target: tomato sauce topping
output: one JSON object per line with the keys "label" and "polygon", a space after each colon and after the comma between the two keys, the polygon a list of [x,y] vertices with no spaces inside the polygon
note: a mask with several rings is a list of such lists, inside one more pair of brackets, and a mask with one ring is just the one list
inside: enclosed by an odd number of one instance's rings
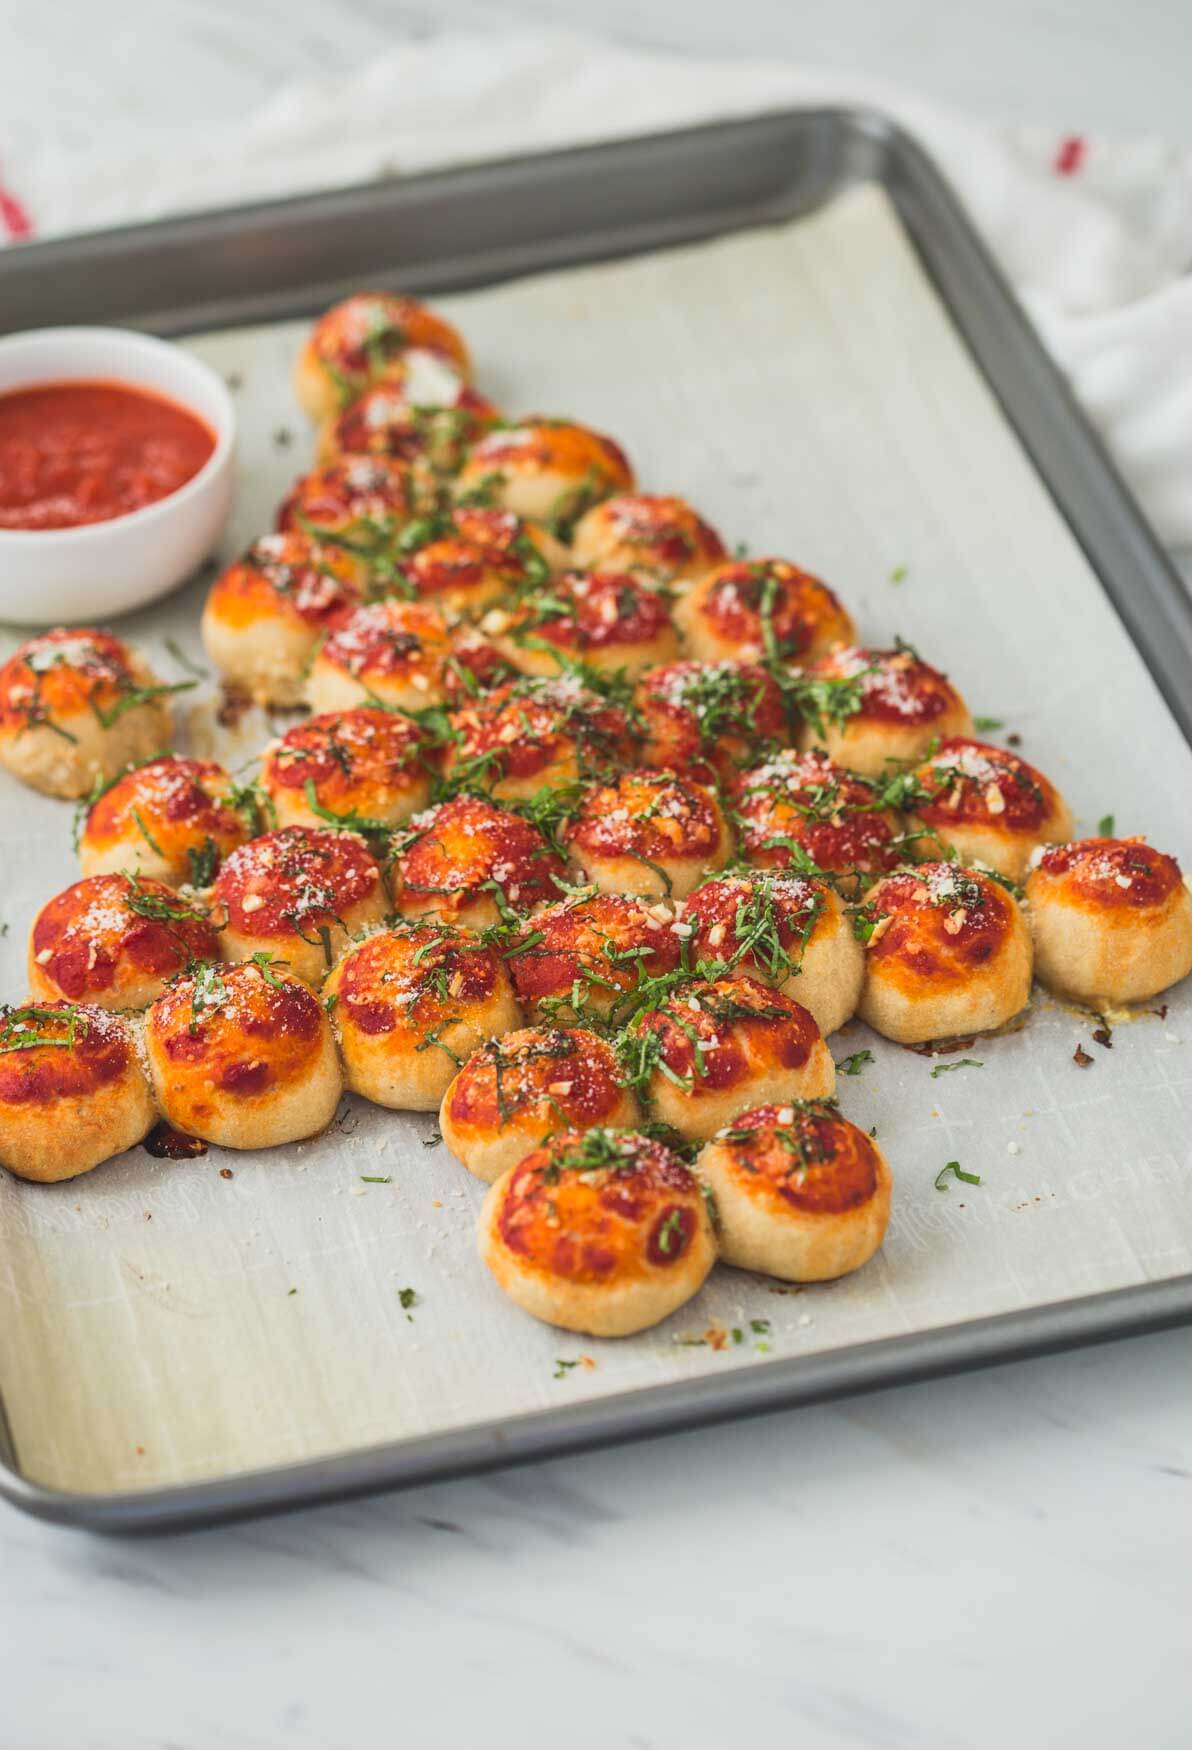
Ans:
{"label": "tomato sauce topping", "polygon": [[340,622],[360,598],[352,559],[340,550],[317,541],[298,530],[261,537],[214,584],[211,598],[222,620],[233,626],[245,626],[260,616],[274,614],[280,610],[319,630]]}
{"label": "tomato sauce topping", "polygon": [[580,900],[564,900],[536,914],[515,939],[507,962],[518,997],[527,1005],[544,999],[573,1000],[577,995],[579,1007],[607,1008],[621,994],[634,990],[643,979],[661,976],[678,968],[683,950],[670,907],[625,895],[597,893]]}
{"label": "tomato sauce topping", "polygon": [[450,650],[446,625],[436,610],[417,603],[388,599],[357,607],[332,630],[319,652],[318,662],[340,668],[357,680],[403,681],[408,679],[416,686],[416,677],[425,677],[427,693],[437,684],[442,664]]}
{"label": "tomato sauce topping", "polygon": [[906,854],[897,841],[900,827],[897,815],[878,806],[876,786],[834,764],[821,751],[803,753],[779,753],[760,766],[741,774],[733,787],[743,851],[750,861],[762,867],[783,868],[800,861],[800,850],[821,870],[839,873],[879,874],[899,866]]}
{"label": "tomato sauce topping", "polygon": [[585,652],[652,642],[670,627],[670,611],[663,596],[624,572],[571,572],[553,581],[545,595],[537,599],[532,595],[510,614],[497,609],[483,621],[483,630],[506,632],[515,643],[526,643],[533,649],[537,640],[577,654],[582,659]]}
{"label": "tomato sauce topping", "polygon": [[490,400],[460,381],[448,399],[429,402],[411,400],[411,387],[417,395],[417,384],[409,385],[399,378],[393,382],[382,378],[340,416],[333,427],[332,445],[339,454],[383,455],[410,463],[426,458],[435,466],[447,466],[461,457],[464,450],[500,420],[500,412]]}
{"label": "tomato sauce topping", "polygon": [[1176,859],[1147,845],[1143,839],[1096,837],[1046,848],[1035,867],[1045,875],[1057,879],[1096,906],[1140,908],[1164,904],[1181,886],[1183,876]]}
{"label": "tomato sauce topping", "polygon": [[828,903],[825,885],[806,877],[773,870],[716,878],[696,891],[684,904],[683,921],[691,926],[690,949],[692,961],[722,963],[781,982],[796,971]]}
{"label": "tomato sauce topping", "polygon": [[720,536],[684,499],[675,496],[651,494],[625,494],[607,501],[590,512],[591,520],[585,533],[589,540],[598,540],[616,550],[618,562],[641,564],[666,572],[677,571],[700,559],[713,563],[727,556]]}
{"label": "tomato sauce topping", "polygon": [[765,1104],[742,1114],[715,1139],[731,1163],[736,1186],[756,1200],[811,1214],[836,1215],[861,1207],[872,1199],[878,1188],[880,1165],[877,1148],[869,1136],[823,1101],[806,1101],[783,1106]]}
{"label": "tomato sauce topping", "polygon": [[316,357],[332,367],[340,378],[355,379],[358,387],[371,378],[384,375],[391,362],[400,362],[402,354],[416,347],[450,360],[463,377],[471,373],[467,349],[456,328],[414,297],[384,292],[362,292],[349,297],[327,311],[314,325],[309,344]]}
{"label": "tomato sauce topping", "polygon": [[928,799],[914,801],[914,811],[927,823],[940,825],[974,823],[1014,832],[1038,832],[1059,803],[1054,787],[1037,770],[1011,752],[965,737],[951,737],[914,773],[919,783],[928,793]]}
{"label": "tomato sauce topping", "polygon": [[819,579],[782,559],[736,560],[718,569],[701,586],[700,613],[708,625],[721,639],[773,660],[799,657],[813,644],[834,633],[842,638],[851,634],[851,622],[833,591]]}
{"label": "tomato sauce topping", "polygon": [[1008,892],[988,875],[950,863],[924,863],[885,878],[870,891],[865,910],[875,923],[867,944],[871,967],[893,978],[906,973],[910,982],[962,983],[993,958],[1007,938],[1012,927],[1016,903]]}
{"label": "tomato sauce topping", "polygon": [[244,841],[249,834],[243,816],[223,800],[231,785],[227,774],[218,763],[166,754],[120,776],[90,807],[82,837],[88,845],[98,848],[149,833],[155,847],[165,858],[185,860],[188,848],[198,849],[209,839],[220,856]]}
{"label": "tomato sauce topping", "polygon": [[381,873],[364,840],[353,833],[293,825],[264,835],[238,848],[226,859],[212,888],[213,910],[239,932],[258,938],[296,934],[309,937],[312,932],[343,920],[346,911],[375,893]]}
{"label": "tomato sauce topping", "polygon": [[460,796],[415,816],[397,863],[403,891],[416,895],[440,895],[465,902],[484,896],[489,883],[495,883],[507,905],[524,913],[544,899],[556,899],[559,889],[551,877],[564,878],[563,860],[549,850],[542,834],[527,820],[476,797]]}
{"label": "tomato sauce topping", "polygon": [[162,395],[121,383],[79,381],[38,385],[0,393],[0,528],[35,531],[95,524],[132,513],[171,495],[200,472],[215,450],[215,435],[198,416]]}
{"label": "tomato sauce topping", "polygon": [[804,674],[810,680],[856,682],[856,710],[844,718],[845,726],[857,718],[868,721],[915,726],[929,724],[960,705],[959,696],[946,677],[906,649],[880,651],[850,646],[837,649],[809,665]]}
{"label": "tomato sauce topping", "polygon": [[718,662],[682,661],[655,668],[641,677],[634,700],[646,726],[643,755],[651,765],[684,772],[698,763],[724,777],[732,776],[744,762],[789,739],[789,728],[782,694],[776,682],[761,666],[727,660]]}
{"label": "tomato sauce topping", "polygon": [[715,799],[706,787],[666,773],[638,770],[624,773],[614,782],[594,787],[585,800],[581,811],[564,835],[583,851],[603,857],[633,856],[654,861],[679,857],[694,859],[715,853],[721,841],[721,823]]}
{"label": "tomato sauce topping", "polygon": [[529,526],[513,513],[485,507],[460,507],[449,513],[417,519],[403,531],[396,545],[404,580],[421,595],[433,596],[453,590],[475,589],[488,584],[511,589],[527,583],[545,583],[551,570]]}
{"label": "tomato sauce topping", "polygon": [[359,525],[362,536],[371,533],[381,542],[418,512],[422,489],[412,471],[398,460],[377,456],[349,456],[325,468],[315,470],[299,479],[281,504],[276,517],[277,531],[303,530],[333,541],[338,535],[347,538]]}
{"label": "tomato sauce topping", "polygon": [[609,437],[573,423],[530,416],[515,425],[500,427],[484,436],[471,451],[464,476],[491,473],[532,473],[554,469],[580,477],[587,475],[608,490],[633,486],[633,476],[629,461],[621,447]]}
{"label": "tomato sauce topping", "polygon": [[792,1070],[804,1066],[821,1036],[813,1017],[799,1004],[749,976],[730,974],[712,981],[694,980],[673,993],[662,1007],[643,1014],[634,1029],[658,1036],[660,1060],[686,1085],[688,1092],[721,1091],[734,1086],[756,1069],[773,1065]]}
{"label": "tomato sauce topping", "polygon": [[598,1036],[579,1029],[535,1028],[512,1031],[476,1050],[451,1086],[449,1111],[456,1126],[488,1132],[499,1131],[508,1123],[584,1128],[607,1121],[615,1115],[623,1097],[617,1059],[611,1046]]}
{"label": "tomato sauce topping", "polygon": [[307,783],[314,785],[317,802],[331,813],[368,815],[369,809],[403,793],[428,774],[423,759],[427,740],[412,720],[378,708],[364,707],[315,715],[292,727],[266,755],[262,781],[268,790],[304,792]]}
{"label": "tomato sauce topping", "polygon": [[106,1010],[58,1001],[0,1009],[0,1102],[19,1106],[48,1104],[60,1098],[84,1098],[120,1078],[135,1060],[131,1036],[124,1024]]}
{"label": "tomato sauce topping", "polygon": [[9,729],[27,728],[89,710],[107,711],[139,688],[128,648],[111,634],[94,629],[56,627],[23,644],[0,668],[0,728]]}
{"label": "tomato sauce topping", "polygon": [[204,914],[160,882],[116,873],[85,878],[53,898],[37,916],[31,934],[31,954],[42,976],[72,1001],[107,993],[118,998],[121,987],[146,978],[167,978],[181,971],[193,961],[216,958],[219,938]]}
{"label": "tomato sauce topping", "polygon": [[409,1032],[421,1037],[452,1019],[464,1019],[466,1005],[490,1001],[501,979],[501,964],[496,952],[465,932],[437,923],[408,923],[368,938],[346,956],[332,987],[338,992],[337,1012],[343,1023],[370,1037]]}
{"label": "tomato sauce topping", "polygon": [[475,781],[481,788],[502,778],[527,778],[572,755],[579,775],[591,778],[628,759],[632,745],[628,722],[624,713],[567,676],[557,679],[523,678],[475,702],[460,706],[450,715],[454,741],[445,764],[449,774],[466,765],[474,767]]}
{"label": "tomato sauce topping", "polygon": [[302,983],[251,962],[236,965],[209,965],[173,983],[149,1011],[147,1034],[151,1047],[158,1046],[178,1072],[193,1071],[191,1111],[182,1110],[183,1089],[174,1088],[174,1116],[188,1129],[211,1111],[211,1089],[249,1097],[305,1076],[321,1051],[326,1020],[319,1000]]}

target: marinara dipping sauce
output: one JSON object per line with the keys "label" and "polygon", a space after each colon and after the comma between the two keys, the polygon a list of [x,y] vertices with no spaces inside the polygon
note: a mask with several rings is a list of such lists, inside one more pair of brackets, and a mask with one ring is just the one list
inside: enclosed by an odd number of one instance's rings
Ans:
{"label": "marinara dipping sauce", "polygon": [[151,391],[117,382],[69,381],[27,386],[0,395],[0,529],[49,530],[107,521],[140,509],[173,493],[198,473],[215,450],[215,435],[200,418],[175,402]]}

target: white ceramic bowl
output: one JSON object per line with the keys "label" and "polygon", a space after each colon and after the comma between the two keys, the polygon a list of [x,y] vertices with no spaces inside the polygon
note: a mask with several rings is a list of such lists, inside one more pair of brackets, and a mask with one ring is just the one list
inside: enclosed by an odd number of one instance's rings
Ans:
{"label": "white ceramic bowl", "polygon": [[183,349],[165,341],[120,329],[63,327],[24,332],[0,340],[0,393],[44,383],[93,380],[120,382],[157,391],[197,414],[216,435],[215,449],[200,471],[174,493],[138,510],[109,520],[70,528],[29,531],[0,529],[0,620],[23,626],[102,621],[155,601],[183,582],[216,547],[227,519],[232,500],[235,415],[225,384],[215,372]]}

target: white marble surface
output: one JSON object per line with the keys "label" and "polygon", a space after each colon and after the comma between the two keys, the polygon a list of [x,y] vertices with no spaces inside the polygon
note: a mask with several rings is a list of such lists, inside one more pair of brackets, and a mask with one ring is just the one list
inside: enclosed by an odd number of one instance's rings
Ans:
{"label": "white marble surface", "polygon": [[[373,1743],[616,1746],[773,1742],[835,1747],[1187,1745],[1190,1728],[1192,1421],[1186,1333],[1172,1333],[464,1483],[160,1543],[107,1544],[38,1525],[0,1507],[0,1750],[345,1750]],[[1188,138],[1186,0],[1011,0],[979,7],[952,0],[739,0],[731,9],[610,0],[600,9],[532,0],[342,0],[333,7],[307,0],[119,0],[38,12],[0,0],[0,154],[9,127],[48,126],[89,138],[107,103],[186,127],[255,99],[281,74],[352,63],[377,43],[455,23],[499,25],[550,17],[666,45],[793,55],[897,77],[976,108],[1079,125],[1155,126]]]}

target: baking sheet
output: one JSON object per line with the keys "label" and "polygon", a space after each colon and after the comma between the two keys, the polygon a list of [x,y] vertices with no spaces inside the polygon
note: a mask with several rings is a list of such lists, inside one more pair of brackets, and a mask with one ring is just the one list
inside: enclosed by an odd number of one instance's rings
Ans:
{"label": "baking sheet", "polygon": [[[891,1232],[878,1259],[844,1283],[796,1291],[719,1269],[697,1299],[657,1330],[618,1344],[576,1338],[536,1325],[504,1300],[474,1255],[474,1221],[484,1190],[442,1149],[422,1146],[432,1122],[347,1102],[329,1135],[295,1149],[168,1164],[137,1150],[73,1185],[42,1189],[0,1179],[0,1388],[23,1473],[50,1487],[99,1493],[208,1479],[896,1335],[1190,1272],[1192,1180],[1185,1137],[1192,1021],[1184,992],[1115,1032],[1110,1052],[1092,1045],[1087,1021],[1044,1001],[1023,1033],[973,1048],[986,1067],[931,1075],[942,1064],[882,1043],[858,1023],[833,1041],[837,1059],[868,1046],[878,1061],[839,1085],[845,1112],[878,1130],[897,1179]],[[933,295],[883,193],[862,186],[800,223],[608,267],[578,270],[439,301],[473,342],[482,387],[510,409],[573,413],[623,439],[646,486],[684,492],[734,541],[792,556],[833,581],[873,643],[901,634],[951,672],[974,707],[1023,735],[1023,753],[1058,779],[1086,831],[1105,813],[1190,861],[1186,812],[1192,756],[1075,543]],[[288,387],[299,324],[198,338],[194,348],[238,381],[243,479],[228,555],[257,533],[310,447]],[[2,988],[23,994],[24,933],[39,904],[76,876],[66,809],[2,781]],[[197,657],[202,584],[120,627],[174,677],[166,639]],[[209,686],[183,704],[179,745],[239,763],[269,734],[261,713],[230,735],[214,726]],[[934,1175],[955,1157],[984,1184],[936,1191]],[[1085,1071],[1070,1061],[1080,1038],[1096,1059]]]}

